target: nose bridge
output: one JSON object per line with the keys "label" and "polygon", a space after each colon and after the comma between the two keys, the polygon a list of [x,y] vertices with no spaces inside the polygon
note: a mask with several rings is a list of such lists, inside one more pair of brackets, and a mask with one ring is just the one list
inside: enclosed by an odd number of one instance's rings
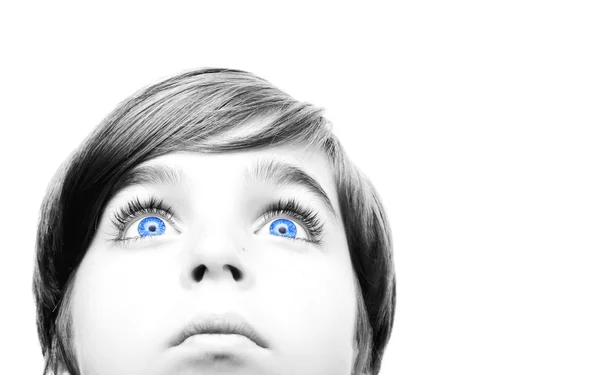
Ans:
{"label": "nose bridge", "polygon": [[[184,272],[184,278],[193,285],[204,282],[220,282],[229,283],[240,282],[248,277],[248,271],[242,262],[243,243],[243,223],[234,214],[231,209],[221,206],[218,212],[212,211],[200,221],[190,228]],[[224,203],[227,207],[231,203]]]}
{"label": "nose bridge", "polygon": [[220,277],[222,274],[230,272],[231,267],[240,268],[239,252],[241,247],[236,240],[236,236],[214,223],[211,227],[206,227],[205,232],[193,237],[191,247],[192,267],[205,266],[208,272],[206,276],[211,278],[216,277]]}
{"label": "nose bridge", "polygon": [[208,280],[228,282],[240,281],[247,275],[247,271],[243,265],[241,256],[246,229],[242,215],[240,203],[240,186],[234,173],[230,174],[219,174],[205,172],[202,177],[210,179],[211,183],[198,183],[193,199],[189,202],[192,214],[187,241],[188,242],[186,258],[185,277],[194,284]]}

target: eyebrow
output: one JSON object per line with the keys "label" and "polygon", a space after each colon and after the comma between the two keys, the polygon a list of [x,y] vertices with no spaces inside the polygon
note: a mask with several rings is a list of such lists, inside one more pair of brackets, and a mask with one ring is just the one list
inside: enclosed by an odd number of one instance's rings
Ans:
{"label": "eyebrow", "polygon": [[295,165],[276,159],[259,159],[253,166],[245,171],[246,184],[252,181],[257,181],[271,184],[277,187],[283,187],[292,185],[302,187],[314,194],[319,201],[327,208],[327,210],[334,220],[338,221],[338,216],[328,196],[318,181],[303,169]]}
{"label": "eyebrow", "polygon": [[[266,159],[260,159],[244,170],[244,175],[246,186],[253,182],[261,182],[273,185],[277,187],[297,186],[303,188],[313,194],[327,210],[333,219],[337,221],[339,217],[330,199],[323,188],[316,179],[303,169],[287,162],[271,158]],[[142,165],[136,167],[126,174],[120,185],[118,191],[133,185],[170,186],[186,188],[193,184],[186,173],[179,168],[162,164],[155,165]]]}
{"label": "eyebrow", "polygon": [[143,165],[135,167],[125,175],[122,182],[119,187],[119,191],[133,185],[142,185],[159,186],[164,185],[184,188],[192,184],[187,175],[180,168],[176,168],[169,166],[160,164],[158,165]]}

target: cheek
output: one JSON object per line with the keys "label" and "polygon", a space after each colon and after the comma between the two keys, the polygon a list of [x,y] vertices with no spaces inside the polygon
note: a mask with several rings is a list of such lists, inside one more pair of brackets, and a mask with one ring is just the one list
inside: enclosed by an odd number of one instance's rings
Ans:
{"label": "cheek", "polygon": [[[130,363],[150,363],[150,359],[164,349],[166,335],[169,330],[166,307],[170,305],[169,296],[173,294],[167,292],[164,271],[164,262],[149,256],[142,257],[131,255],[109,257],[96,255],[91,250],[84,259],[78,271],[73,292],[72,316],[75,348],[80,363],[95,368],[101,368],[107,373],[113,370],[110,365],[119,363],[119,372]],[[156,322],[166,322],[159,326]]]}
{"label": "cheek", "polygon": [[265,308],[270,333],[277,335],[275,339],[283,357],[289,356],[289,361],[302,368],[299,373],[332,374],[351,365],[356,311],[356,294],[351,264],[348,258],[338,255],[344,252],[326,250],[320,253],[315,252],[312,256],[299,255],[287,260],[278,260],[277,273],[270,273],[271,281],[266,282],[264,300],[269,308]]}

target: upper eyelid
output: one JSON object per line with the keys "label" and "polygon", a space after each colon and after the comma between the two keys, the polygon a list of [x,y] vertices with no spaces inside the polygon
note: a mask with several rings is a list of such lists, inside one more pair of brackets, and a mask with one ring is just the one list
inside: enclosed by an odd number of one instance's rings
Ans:
{"label": "upper eyelid", "polygon": [[[271,210],[263,213],[259,217],[260,227],[267,223],[266,222],[275,220],[282,216],[286,216],[291,218],[290,220],[304,227],[305,225],[303,222],[304,218],[301,214],[293,211],[280,213],[276,211]],[[156,215],[160,215],[170,223],[178,226],[178,221],[176,217],[175,213],[170,213],[161,209],[157,209],[161,212],[155,213],[145,213],[139,210],[134,216],[130,216],[129,219],[128,227],[130,227],[133,221],[137,221],[146,217],[151,217]],[[308,231],[308,228],[305,229]]]}
{"label": "upper eyelid", "polygon": [[287,216],[293,218],[289,220],[295,221],[299,221],[299,225],[305,226],[304,222],[302,221],[306,220],[300,213],[292,212],[294,211],[288,212],[284,212],[280,213],[273,211],[269,211],[260,216],[263,218],[267,221],[275,220],[281,216]]}
{"label": "upper eyelid", "polygon": [[[142,198],[138,196],[134,197],[115,207],[110,218],[114,226],[121,230],[120,236],[131,227],[133,221],[154,215],[159,215],[173,225],[180,231],[177,227],[181,224],[177,216],[177,208],[165,202],[165,200],[155,195],[149,195],[151,196]],[[260,222],[254,231],[258,230],[269,220],[273,220],[279,215],[285,215],[304,228],[309,236],[312,232],[311,223],[315,227],[321,227],[323,222],[318,210],[311,206],[300,202],[294,197],[288,198],[279,198],[279,200],[269,200],[260,210],[260,214],[258,218]],[[128,212],[133,210],[136,205],[142,207],[132,214]],[[126,220],[127,224],[121,226],[120,222]]]}
{"label": "upper eyelid", "polygon": [[159,216],[159,218],[164,219],[171,223],[176,222],[174,215],[172,215],[165,211],[158,208],[159,212],[155,213],[154,212],[150,213],[143,213],[137,212],[133,220],[137,221],[137,220],[148,217]]}
{"label": "upper eyelid", "polygon": [[112,218],[122,217],[130,221],[139,219],[146,216],[160,215],[164,217],[165,219],[170,220],[174,219],[175,215],[169,211],[159,208],[145,208],[148,210],[155,210],[159,212],[147,212],[143,210],[139,210],[132,214],[127,214],[127,208],[122,207],[113,212]]}

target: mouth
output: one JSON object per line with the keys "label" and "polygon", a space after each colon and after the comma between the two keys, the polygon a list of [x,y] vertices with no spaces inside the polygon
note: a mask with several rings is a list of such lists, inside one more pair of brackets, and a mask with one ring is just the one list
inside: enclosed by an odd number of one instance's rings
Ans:
{"label": "mouth", "polygon": [[266,349],[269,347],[267,342],[244,318],[237,314],[233,313],[219,314],[202,315],[197,317],[185,325],[183,328],[172,341],[171,346],[178,346],[186,342],[189,338],[201,335],[208,337],[207,335],[211,335],[211,337],[225,337],[223,335],[236,335],[243,336],[253,342],[258,346]]}

